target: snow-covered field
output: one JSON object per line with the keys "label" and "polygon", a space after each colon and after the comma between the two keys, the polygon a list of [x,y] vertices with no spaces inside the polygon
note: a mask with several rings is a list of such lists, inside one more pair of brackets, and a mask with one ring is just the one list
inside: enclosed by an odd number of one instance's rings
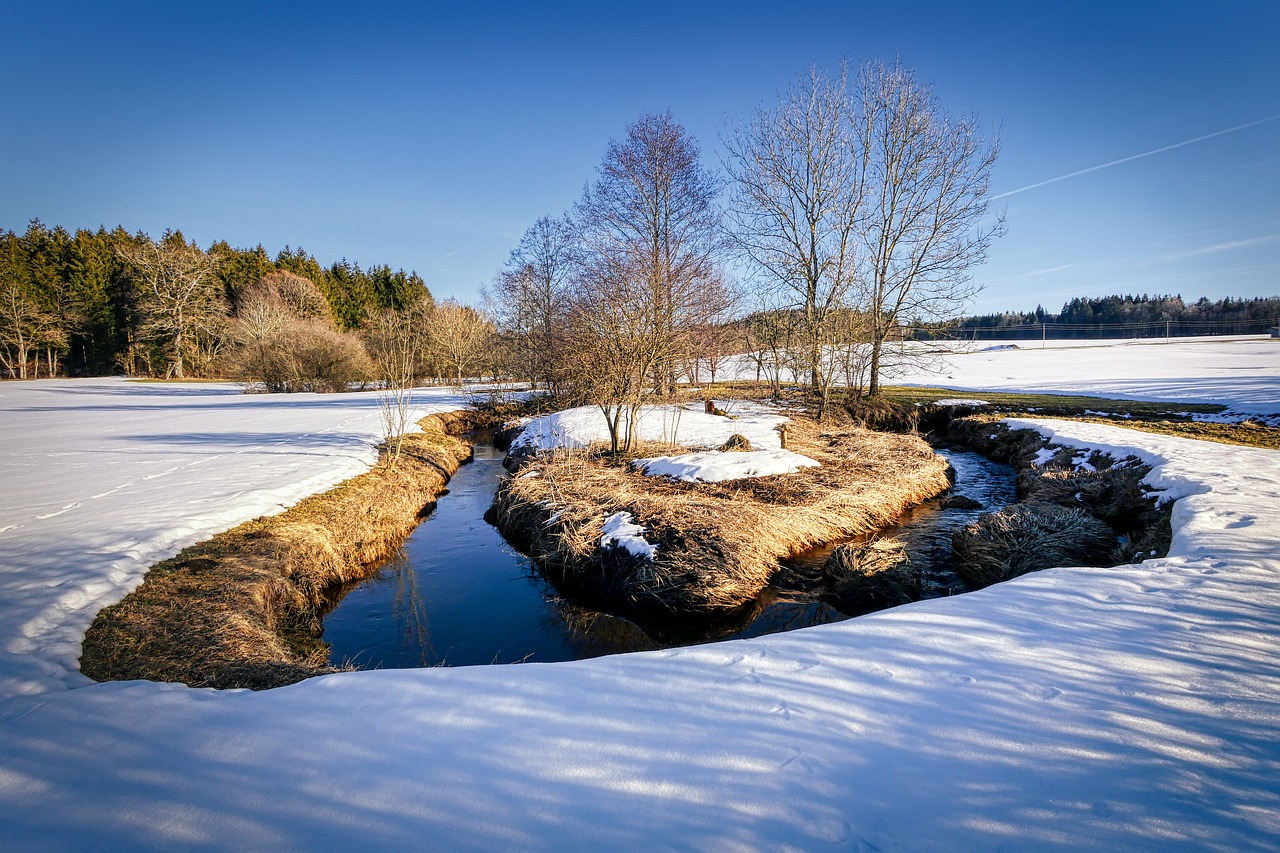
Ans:
{"label": "snow-covered field", "polygon": [[[241,397],[222,387],[151,385],[97,380],[0,384],[0,567],[0,845],[5,849],[249,848],[970,850],[975,849],[1274,850],[1280,839],[1280,454],[1063,421],[1026,422],[1067,444],[1141,455],[1155,467],[1150,481],[1178,499],[1170,557],[1115,569],[1054,569],[968,595],[914,604],[860,619],[752,640],[560,664],[346,673],[267,692],[200,690],[142,682],[93,685],[74,672],[75,645],[93,613],[137,583],[146,565],[201,537],[325,487],[369,465],[379,428],[376,400],[368,396]],[[1280,347],[1262,341],[1236,361],[1231,344],[1197,344],[1196,357],[1174,358],[1172,345],[1131,346],[1102,359],[1092,350],[1059,350],[1042,387],[1269,407],[1280,398]],[[925,381],[965,388],[1037,387],[1036,365],[1019,360]],[[435,396],[428,405],[451,409],[457,401]]]}
{"label": "snow-covered field", "polygon": [[1228,407],[1232,414],[1280,417],[1280,340],[1257,336],[1241,338],[1176,338],[1170,341],[1049,341],[1042,350],[1039,342],[1018,342],[1019,349],[990,350],[985,343],[972,344],[923,369],[909,368],[890,378],[892,382],[969,390],[1044,391],[1128,399],[1217,403]]}

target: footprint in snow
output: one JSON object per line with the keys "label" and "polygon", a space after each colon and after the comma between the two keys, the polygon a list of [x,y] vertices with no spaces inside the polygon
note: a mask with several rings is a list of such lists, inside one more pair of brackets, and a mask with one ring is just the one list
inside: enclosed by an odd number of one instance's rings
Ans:
{"label": "footprint in snow", "polygon": [[1062,691],[1052,686],[1046,685],[1029,684],[1023,687],[1024,692],[1034,698],[1045,700],[1051,700],[1061,695]]}
{"label": "footprint in snow", "polygon": [[771,713],[778,714],[785,720],[789,720],[793,713],[799,716],[803,716],[807,713],[803,710],[792,708],[787,702],[780,702],[775,708],[771,709]]}

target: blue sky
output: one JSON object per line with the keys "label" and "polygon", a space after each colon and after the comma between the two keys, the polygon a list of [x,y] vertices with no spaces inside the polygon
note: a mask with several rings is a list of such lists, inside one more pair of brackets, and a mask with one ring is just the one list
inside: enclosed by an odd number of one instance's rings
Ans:
{"label": "blue sky", "polygon": [[[1125,292],[1178,292],[1189,298],[1280,295],[1280,2],[1212,2],[908,3],[744,3],[400,3],[366,9],[327,3],[6,3],[0,37],[0,227],[22,231],[32,217],[71,228],[121,225],[156,235],[173,226],[205,245],[218,238],[239,246],[303,246],[326,264],[340,258],[418,270],[436,295],[472,301],[534,218],[571,207],[613,138],[643,111],[669,109],[702,144],[708,165],[718,169],[719,132],[733,116],[744,117],[809,65],[896,57],[931,81],[948,110],[977,113],[1002,139],[993,188],[1007,212],[1008,231],[974,275],[984,288],[972,310],[1058,308],[1070,297]],[[1155,153],[1019,192],[1024,187],[1149,152]]]}

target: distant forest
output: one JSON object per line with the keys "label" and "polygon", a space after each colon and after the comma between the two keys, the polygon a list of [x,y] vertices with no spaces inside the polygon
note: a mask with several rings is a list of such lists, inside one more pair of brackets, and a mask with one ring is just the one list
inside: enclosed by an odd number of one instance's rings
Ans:
{"label": "distant forest", "polygon": [[1223,334],[1260,334],[1280,323],[1280,297],[1210,300],[1204,297],[1188,305],[1180,295],[1144,295],[1137,296],[1124,295],[1072,299],[1056,314],[1049,314],[1041,306],[1030,312],[1009,312],[971,316],[955,321],[933,331],[931,336],[986,339],[1093,338],[1182,336]]}
{"label": "distant forest", "polygon": [[[312,282],[327,304],[326,319],[339,334],[356,330],[387,309],[398,311],[431,296],[421,277],[380,264],[365,268],[344,259],[324,268],[305,250],[287,247],[272,258],[261,245],[243,250],[218,240],[206,252],[187,242],[180,231],[167,231],[158,241],[143,233],[128,233],[124,228],[70,231],[34,220],[23,235],[8,230],[0,234],[0,372],[15,376],[131,374],[172,375],[175,356],[187,375],[206,375],[216,355],[227,345],[226,320],[237,312],[242,296],[271,273],[289,273]],[[179,275],[172,268],[154,269],[154,264],[187,263]],[[180,333],[180,352],[174,353],[174,329]]]}

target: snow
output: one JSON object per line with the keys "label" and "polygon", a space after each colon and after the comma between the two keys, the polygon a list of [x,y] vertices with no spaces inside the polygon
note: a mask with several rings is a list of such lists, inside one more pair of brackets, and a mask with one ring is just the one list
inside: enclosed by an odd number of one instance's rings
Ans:
{"label": "snow", "polygon": [[1049,341],[1046,347],[993,350],[960,350],[947,354],[940,370],[932,362],[902,369],[887,380],[903,384],[942,387],[971,392],[1000,390],[1086,395],[1122,399],[1214,403],[1228,406],[1226,415],[1200,416],[1196,419],[1233,422],[1249,416],[1262,417],[1280,425],[1280,340],[1264,337],[1233,338],[1177,338],[1165,341]]}
{"label": "snow", "polygon": [[[72,380],[0,384],[0,465],[4,486],[0,493],[0,638],[0,697],[18,693],[38,693],[91,683],[77,669],[81,638],[97,611],[132,592],[150,566],[187,546],[252,518],[281,511],[306,496],[327,489],[370,468],[383,433],[378,394],[310,395],[247,395],[232,384],[162,384],[107,380]],[[414,421],[432,411],[454,410],[466,406],[459,394],[416,391]]]}
{"label": "snow", "polygon": [[[667,476],[686,481],[716,482],[794,472],[803,467],[819,466],[815,460],[782,449],[777,428],[789,419],[774,407],[749,401],[717,400],[713,405],[728,415],[706,414],[704,404],[654,405],[642,407],[634,433],[643,440],[660,441],[695,448],[705,448],[703,452],[640,459],[633,462],[651,476]],[[560,447],[583,448],[595,442],[607,442],[609,438],[605,418],[599,406],[585,406],[551,414],[529,421],[512,444],[512,449],[530,448],[544,450]],[[708,449],[723,445],[735,433],[747,438],[755,450],[747,452],[722,452]]]}
{"label": "snow", "polygon": [[990,405],[988,401],[979,399],[969,398],[945,398],[934,401],[936,405],[943,406],[985,406]]}
{"label": "snow", "polygon": [[773,449],[747,452],[733,451],[714,451],[639,459],[634,461],[633,465],[644,470],[648,476],[664,476],[687,482],[717,482],[792,473],[806,467],[819,467],[820,463],[808,457],[787,450]]}
{"label": "snow", "polygon": [[[89,684],[74,672],[75,647],[93,612],[136,583],[146,565],[217,529],[296,500],[369,464],[380,426],[371,395],[244,397],[223,386],[152,386],[89,380],[0,384],[3,480],[0,553],[0,833],[5,849],[475,849],[1268,850],[1280,848],[1280,481],[1280,453],[1135,432],[1110,424],[1029,419],[1015,422],[1083,452],[1139,457],[1153,468],[1146,481],[1177,500],[1170,556],[1114,569],[1064,568],[1040,572],[972,594],[908,605],[855,620],[756,639],[559,664],[343,673],[257,694],[141,682]],[[1094,359],[1089,350],[1059,350],[1046,384],[1079,382],[1073,393],[1130,387],[1155,396],[1265,403],[1277,383],[1246,342],[1234,375],[1214,364],[1231,353],[1207,344],[1199,367],[1171,357],[1164,375],[1125,358]],[[1034,366],[1019,362],[985,375],[1034,389]],[[1021,359],[1033,349],[983,355]],[[437,392],[426,405],[450,406]]]}
{"label": "snow", "polygon": [[609,515],[603,524],[600,544],[603,548],[612,545],[623,549],[634,556],[653,561],[657,552],[656,546],[645,539],[643,535],[645,528],[634,523],[634,516],[625,511]]}
{"label": "snow", "polygon": [[[754,402],[719,400],[714,405],[730,416],[706,414],[701,403],[678,406],[654,405],[642,407],[634,434],[644,440],[677,443],[687,447],[711,448],[722,445],[735,433],[744,435],[755,448],[776,449],[781,447],[777,427],[788,419],[772,408]],[[583,448],[594,442],[609,441],[606,421],[599,406],[585,406],[558,412],[532,420],[512,443],[512,450],[526,447],[541,449],[560,447]]]}

